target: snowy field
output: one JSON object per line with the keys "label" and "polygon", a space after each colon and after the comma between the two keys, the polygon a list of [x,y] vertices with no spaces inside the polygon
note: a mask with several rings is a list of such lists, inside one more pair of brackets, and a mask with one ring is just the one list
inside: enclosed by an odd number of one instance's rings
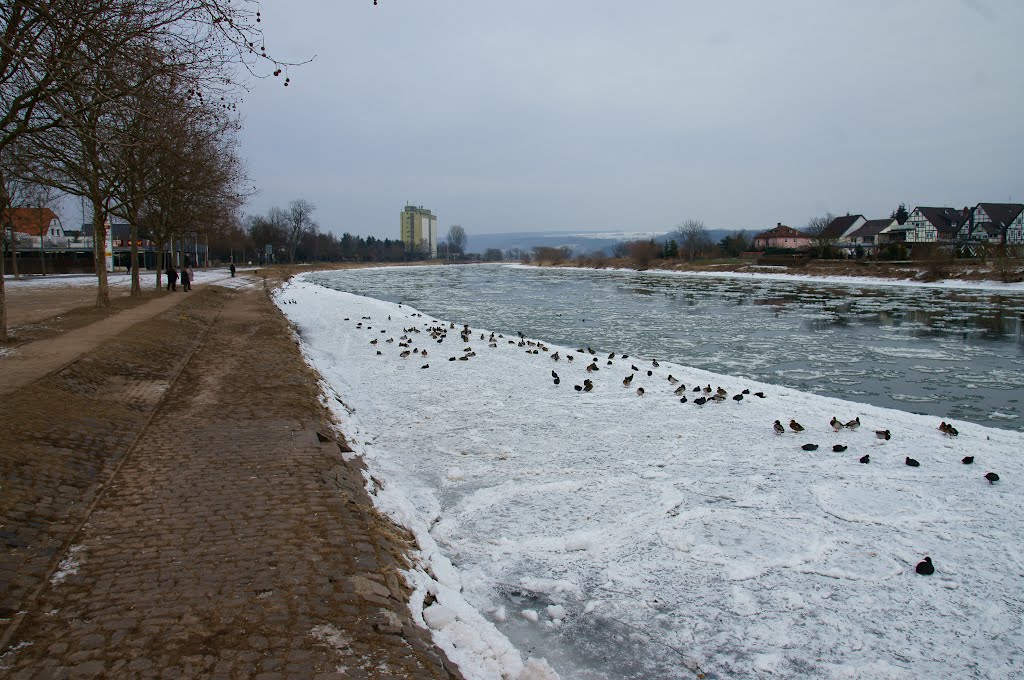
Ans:
{"label": "snowy field", "polygon": [[[5,277],[5,287],[12,289],[56,287],[97,287],[97,279],[95,274],[40,275],[23,276],[16,280],[8,273]],[[230,278],[230,272],[225,268],[215,268],[205,269],[196,266],[193,270],[195,277],[194,283],[225,283],[225,279]],[[118,272],[108,273],[108,285],[113,290],[130,289],[131,280],[127,272],[120,270]],[[155,287],[156,271],[147,270],[140,273],[140,284],[145,289]],[[252,272],[254,269],[237,269],[236,278]],[[166,275],[161,274],[161,284],[166,287]]]}
{"label": "snowy field", "polygon": [[[1021,433],[957,422],[957,438],[938,431],[940,420],[725,376],[636,356],[607,358],[616,347],[574,348],[528,344],[475,327],[464,342],[459,319],[433,320],[408,307],[305,284],[300,278],[278,291],[277,302],[298,328],[308,360],[319,369],[344,432],[369,466],[371,489],[380,507],[415,532],[421,567],[411,572],[414,615],[431,628],[437,641],[470,678],[546,678],[542,663],[524,672],[524,657],[545,657],[562,678],[797,677],[831,678],[1020,677],[1024,674],[1024,554],[1022,550]],[[695,385],[726,390],[725,401],[695,405]],[[861,419],[860,429],[834,431],[829,420]],[[928,554],[936,573],[921,577],[914,566]],[[438,325],[448,330],[440,344],[427,330]],[[807,429],[797,435],[787,426],[793,418]],[[784,435],[772,431],[775,419],[787,425]],[[983,477],[988,471],[1001,475],[994,485]],[[892,439],[878,439],[874,431],[888,429]],[[573,389],[591,379],[592,392]]]}

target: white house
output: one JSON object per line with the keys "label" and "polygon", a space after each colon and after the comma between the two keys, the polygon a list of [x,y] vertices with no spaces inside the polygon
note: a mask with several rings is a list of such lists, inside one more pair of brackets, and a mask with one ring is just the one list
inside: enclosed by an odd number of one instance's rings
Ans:
{"label": "white house", "polygon": [[958,234],[961,228],[969,219],[970,211],[965,207],[962,211],[946,207],[916,207],[903,226],[907,230],[906,237],[906,242],[911,243],[948,242],[956,240]]}
{"label": "white house", "polygon": [[974,209],[970,211],[969,220],[963,225],[958,233],[958,239],[966,241],[976,241],[994,243],[1004,243],[1008,245],[1017,245],[1024,244],[1024,204],[1011,204],[979,203]]}

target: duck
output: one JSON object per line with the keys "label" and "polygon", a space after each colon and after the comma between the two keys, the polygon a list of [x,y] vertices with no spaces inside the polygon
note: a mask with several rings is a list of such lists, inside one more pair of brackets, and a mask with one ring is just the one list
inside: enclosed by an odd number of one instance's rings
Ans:
{"label": "duck", "polygon": [[860,426],[859,416],[854,419],[846,422],[843,426],[849,429],[854,430],[858,429]]}
{"label": "duck", "polygon": [[669,383],[674,385],[679,383],[679,380],[670,374],[669,374],[667,378],[667,379]]}
{"label": "duck", "polygon": [[962,464],[968,465],[973,464],[974,460],[974,456],[967,456],[962,459]]}
{"label": "duck", "polygon": [[764,393],[759,391],[760,392],[755,392],[754,395],[755,396],[762,399],[766,398]]}
{"label": "duck", "polygon": [[584,385],[583,390],[584,392],[588,392],[592,390],[594,386],[594,384],[591,380],[587,379],[584,380]]}
{"label": "duck", "polygon": [[692,391],[696,393],[698,393],[702,391],[702,390],[699,386],[695,386]]}
{"label": "duck", "polygon": [[925,556],[923,560],[917,564],[915,569],[917,574],[924,575],[932,575],[935,570],[931,559],[929,556]]}
{"label": "duck", "polygon": [[636,391],[637,395],[641,397],[644,395],[645,391],[643,387],[638,387]]}
{"label": "duck", "polygon": [[876,438],[887,441],[891,439],[891,435],[890,431],[886,429],[887,430],[876,430],[875,432]]}
{"label": "duck", "polygon": [[868,464],[870,463],[870,459],[869,455],[863,455],[859,460],[860,463],[864,464]]}
{"label": "duck", "polygon": [[905,465],[912,467],[919,467],[920,463],[916,460],[912,458],[906,456],[905,461]]}
{"label": "duck", "polygon": [[616,355],[614,354],[616,353],[612,352],[608,355],[607,359],[614,359]]}
{"label": "duck", "polygon": [[634,365],[631,364],[631,370],[635,371],[633,372],[638,372],[640,369]]}
{"label": "duck", "polygon": [[653,375],[653,372],[650,370],[647,371],[647,376],[650,377]]}
{"label": "duck", "polygon": [[814,451],[818,449],[820,447],[816,444],[809,443],[802,445],[801,449],[802,448],[805,451]]}
{"label": "duck", "polygon": [[748,389],[743,389],[740,393],[746,395],[750,394],[750,390]]}
{"label": "duck", "polygon": [[990,485],[993,484],[1000,479],[999,475],[993,472],[989,472],[984,475],[985,479],[989,481]]}
{"label": "duck", "polygon": [[939,430],[948,436],[953,437],[958,436],[958,430],[954,426],[943,421],[940,423]]}
{"label": "duck", "polygon": [[682,396],[680,400],[680,403],[687,403],[688,400],[686,396]]}
{"label": "duck", "polygon": [[551,355],[551,357],[554,361],[558,362],[560,358],[560,354],[557,350],[555,353]]}
{"label": "duck", "polygon": [[425,365],[421,366],[421,369],[425,369],[429,368],[429,363],[427,364],[423,364]]}
{"label": "duck", "polygon": [[732,397],[733,400],[738,402],[743,400],[744,396],[741,392],[740,394],[737,394]]}
{"label": "duck", "polygon": [[794,419],[791,419],[789,426],[793,431],[798,432],[802,432],[805,428],[801,425]]}
{"label": "duck", "polygon": [[599,371],[599,369],[595,362],[594,364],[589,365],[585,368],[588,373],[596,371]]}
{"label": "duck", "polygon": [[695,398],[694,403],[698,405],[704,405],[707,401],[708,400],[704,397],[700,397],[696,399]]}
{"label": "duck", "polygon": [[658,367],[660,366],[659,362],[655,359],[656,360],[652,360],[652,364],[654,367]]}
{"label": "duck", "polygon": [[835,452],[842,452],[846,451],[848,447],[845,445],[839,444],[837,444],[833,446],[832,450]]}
{"label": "duck", "polygon": [[574,389],[579,392],[583,390],[583,386],[578,384],[576,384],[575,386],[574,384]]}
{"label": "duck", "polygon": [[623,379],[622,383],[624,387],[629,387],[629,386],[635,376],[632,374]]}
{"label": "duck", "polygon": [[837,433],[843,426],[843,425],[834,415],[829,423]]}
{"label": "duck", "polygon": [[726,399],[726,397],[720,394],[715,394],[710,398],[711,400],[717,402],[715,403],[720,403]]}
{"label": "duck", "polygon": [[674,394],[678,396],[682,395],[685,391],[685,385],[681,384],[675,391],[674,389]]}
{"label": "duck", "polygon": [[400,356],[402,358],[406,358],[412,353],[408,350],[406,350],[402,352],[401,351]]}
{"label": "duck", "polygon": [[785,428],[779,420],[775,420],[773,426],[774,431],[779,435],[784,434]]}

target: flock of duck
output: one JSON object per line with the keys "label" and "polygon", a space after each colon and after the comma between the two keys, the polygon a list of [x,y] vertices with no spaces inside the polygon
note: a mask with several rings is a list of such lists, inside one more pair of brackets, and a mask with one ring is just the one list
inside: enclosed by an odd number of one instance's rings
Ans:
{"label": "flock of duck", "polygon": [[[465,323],[460,329],[452,322],[447,325],[429,326],[422,330],[415,326],[403,328],[403,333],[399,338],[390,337],[383,341],[385,345],[397,344],[399,358],[406,359],[412,357],[427,358],[429,353],[426,347],[420,348],[414,338],[423,333],[436,344],[442,344],[450,331],[457,332],[464,347],[460,352],[448,357],[449,362],[468,361],[477,355],[470,344],[473,340],[474,331]],[[529,340],[520,332],[516,339],[510,339],[499,333],[492,332],[488,335],[480,332],[478,339],[487,342],[489,348],[496,348],[501,340],[524,349],[526,353],[535,355],[546,353],[555,364],[564,359],[567,365],[573,364],[577,358],[571,351],[562,356],[561,351],[550,352],[550,348],[540,341]],[[691,400],[687,394],[686,385],[669,373],[666,379],[673,394],[679,398],[680,403],[692,403],[698,406],[726,401],[730,396],[723,387],[712,388],[710,384],[693,387],[690,393],[699,395]],[[621,380],[623,388],[630,388],[638,375],[654,378],[654,369],[661,366],[656,359],[651,361],[651,368],[638,368],[635,357],[629,364],[631,372]],[[588,363],[584,370],[588,375],[601,371],[600,360],[596,351],[589,347],[575,350]],[[861,425],[859,416],[844,422],[833,416],[829,424],[834,432],[857,431]],[[931,575],[936,570],[930,557],[926,556],[916,567],[916,574]],[[744,389],[731,396],[732,401],[740,402],[749,395],[762,399],[766,398],[765,393]],[[611,352],[604,359],[605,368],[615,365],[615,360],[630,361],[630,355]],[[592,392],[597,385],[589,378],[584,378],[581,383],[573,384],[576,392]],[[952,424],[942,421],[938,428],[945,436],[956,438],[960,432]],[[357,329],[372,330],[369,316],[363,316],[356,324]],[[873,432],[878,440],[889,441],[892,437],[891,431],[886,429]],[[789,419],[788,428],[795,433],[805,432],[805,428],[794,419]],[[788,430],[780,420],[774,420],[773,429],[777,435],[784,435]],[[984,477],[991,485],[1000,480],[999,474],[988,471]],[[907,456],[904,462],[908,467],[920,467],[920,461]],[[556,370],[550,370],[554,386],[561,385],[561,377]],[[820,445],[806,442],[800,448],[805,451],[816,451]],[[845,452],[849,447],[844,444],[835,444],[832,448],[833,452]],[[640,385],[634,390],[638,397],[643,397],[649,390]],[[966,466],[974,463],[974,456],[965,456],[960,462]],[[859,457],[860,464],[871,463],[870,454]],[[376,337],[369,343],[378,347],[382,342]],[[429,363],[424,363],[420,369],[430,369]],[[376,355],[383,355],[382,349],[377,349]],[[386,329],[381,329],[380,334],[387,334]],[[423,317],[418,312],[411,316]]]}

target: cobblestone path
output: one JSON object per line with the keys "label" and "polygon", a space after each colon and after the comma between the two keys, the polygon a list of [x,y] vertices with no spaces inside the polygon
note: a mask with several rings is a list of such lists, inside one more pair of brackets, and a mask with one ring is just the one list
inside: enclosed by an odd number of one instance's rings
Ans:
{"label": "cobblestone path", "polygon": [[459,678],[458,671],[408,617],[407,592],[396,570],[404,565],[409,536],[375,511],[365,492],[358,463],[343,461],[312,373],[303,362],[283,319],[261,290],[229,292],[210,285],[182,303],[132,327],[68,365],[6,396],[0,415],[0,678]]}

